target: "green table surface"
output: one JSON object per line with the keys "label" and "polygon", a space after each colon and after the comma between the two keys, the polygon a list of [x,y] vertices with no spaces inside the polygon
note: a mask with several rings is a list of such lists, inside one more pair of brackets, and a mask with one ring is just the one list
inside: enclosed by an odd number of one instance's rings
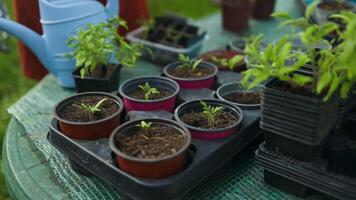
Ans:
{"label": "green table surface", "polygon": [[[3,147],[3,158],[4,170],[7,184],[10,194],[13,199],[33,199],[37,200],[62,199],[71,199],[68,195],[57,181],[47,162],[28,137],[24,128],[15,118],[12,118],[5,137]],[[196,23],[208,28],[209,40],[209,45],[204,47],[204,51],[211,50],[219,46],[223,47],[226,41],[230,41],[237,37],[235,34],[229,33],[221,29],[221,15],[218,13],[201,20]],[[250,20],[251,29],[241,34],[246,35],[262,33],[266,34],[266,41],[272,41],[282,35],[285,31],[277,29],[277,20],[258,21]],[[278,0],[276,10],[281,11],[287,11],[293,16],[300,16],[300,10],[296,2],[292,0]]]}

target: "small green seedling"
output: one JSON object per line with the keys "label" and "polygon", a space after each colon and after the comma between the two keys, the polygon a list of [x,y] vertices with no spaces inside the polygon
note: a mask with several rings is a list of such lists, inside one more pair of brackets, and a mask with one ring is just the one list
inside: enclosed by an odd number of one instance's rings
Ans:
{"label": "small green seedling", "polygon": [[193,60],[183,54],[179,54],[179,60],[184,63],[180,66],[187,68],[189,68],[194,72],[199,65],[202,61],[202,59],[197,59],[199,60],[193,59]]}
{"label": "small green seedling", "polygon": [[244,56],[240,55],[236,55],[230,59],[223,58],[219,58],[215,56],[212,56],[211,59],[213,62],[223,67],[227,67],[232,70],[236,67],[238,63],[242,61],[244,58]]}
{"label": "small green seedling", "polygon": [[203,110],[203,114],[208,120],[209,126],[214,127],[215,125],[216,117],[218,113],[220,113],[223,109],[223,107],[214,107],[206,104],[205,102],[201,101],[200,102],[201,106],[202,104]]}
{"label": "small green seedling", "polygon": [[[145,133],[149,132],[147,131],[150,130],[152,126],[152,122],[148,122],[148,123],[144,121],[141,121],[140,124],[135,125],[138,127],[140,127]],[[151,139],[150,138],[143,134],[141,136],[147,140]]]}
{"label": "small green seedling", "polygon": [[148,122],[148,123],[144,121],[141,121],[140,124],[136,125],[136,126],[141,128],[142,129],[146,131],[150,129],[152,126],[152,122]]}
{"label": "small green seedling", "polygon": [[140,85],[138,86],[141,90],[145,92],[144,97],[145,100],[149,100],[151,95],[154,94],[159,94],[160,92],[155,88],[150,86],[148,82],[147,81],[144,85]]}
{"label": "small green seedling", "polygon": [[72,105],[75,106],[81,109],[85,112],[88,113],[90,119],[93,119],[94,114],[101,111],[100,107],[103,103],[104,102],[108,99],[106,98],[104,98],[94,105],[84,104],[86,103],[81,103],[80,105],[74,104]]}

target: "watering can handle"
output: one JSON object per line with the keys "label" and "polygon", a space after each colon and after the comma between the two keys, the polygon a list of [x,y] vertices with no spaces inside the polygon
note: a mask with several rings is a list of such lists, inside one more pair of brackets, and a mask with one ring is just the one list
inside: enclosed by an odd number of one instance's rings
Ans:
{"label": "watering can handle", "polygon": [[119,16],[119,0],[108,0],[107,3],[106,7],[106,11],[108,16],[108,18],[112,18],[118,16]]}

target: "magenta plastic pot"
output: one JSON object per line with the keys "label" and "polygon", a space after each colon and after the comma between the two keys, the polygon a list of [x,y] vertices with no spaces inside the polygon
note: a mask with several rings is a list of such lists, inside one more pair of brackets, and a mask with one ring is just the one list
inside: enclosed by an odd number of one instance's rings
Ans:
{"label": "magenta plastic pot", "polygon": [[[125,108],[127,112],[132,111],[148,111],[161,110],[165,110],[169,112],[173,112],[174,110],[177,95],[181,87],[173,80],[164,77],[156,76],[141,76],[143,77],[134,78],[127,81],[122,84],[119,89],[119,93],[123,98]],[[132,92],[136,91],[139,85],[143,85],[147,82],[153,87],[160,89],[164,89],[170,91],[172,94],[169,96],[161,99],[155,100],[147,100],[135,99],[127,95]]]}
{"label": "magenta plastic pot", "polygon": [[234,106],[230,104],[220,100],[214,99],[203,99],[202,101],[206,102],[208,105],[215,106],[224,106],[224,111],[230,113],[238,119],[236,123],[229,127],[217,129],[208,129],[197,127],[192,126],[187,124],[181,119],[184,114],[194,112],[202,112],[203,110],[199,100],[195,100],[184,103],[179,106],[175,111],[174,116],[175,120],[187,127],[191,134],[193,138],[196,138],[209,140],[213,140],[227,137],[233,134],[238,132],[243,120],[243,112],[238,106]]}
{"label": "magenta plastic pot", "polygon": [[183,78],[174,76],[170,73],[174,68],[178,67],[183,63],[179,61],[172,63],[165,67],[163,71],[163,74],[167,77],[174,80],[179,84],[182,89],[197,89],[208,88],[210,89],[214,87],[217,71],[218,73],[218,68],[214,65],[210,63],[206,62],[202,62],[198,67],[199,68],[208,68],[212,69],[213,72],[209,75],[205,77],[197,78]]}

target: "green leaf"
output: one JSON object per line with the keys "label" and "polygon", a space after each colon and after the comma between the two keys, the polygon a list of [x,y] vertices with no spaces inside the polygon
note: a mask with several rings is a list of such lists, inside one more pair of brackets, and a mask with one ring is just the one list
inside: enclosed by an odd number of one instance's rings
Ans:
{"label": "green leaf", "polygon": [[320,3],[320,0],[314,0],[313,3],[312,3],[306,8],[305,15],[306,19],[308,19],[308,21],[311,17],[318,4]]}
{"label": "green leaf", "polygon": [[348,82],[344,82],[341,87],[340,94],[341,92],[341,98],[345,99],[347,98],[352,87],[352,84]]}
{"label": "green leaf", "polygon": [[331,74],[327,72],[328,73],[323,73],[320,77],[317,84],[317,88],[316,90],[317,94],[319,94],[329,85],[331,80],[332,80],[332,76]]}
{"label": "green leaf", "polygon": [[271,14],[271,17],[277,18],[288,19],[292,19],[292,18],[289,14],[288,12],[275,12]]}

